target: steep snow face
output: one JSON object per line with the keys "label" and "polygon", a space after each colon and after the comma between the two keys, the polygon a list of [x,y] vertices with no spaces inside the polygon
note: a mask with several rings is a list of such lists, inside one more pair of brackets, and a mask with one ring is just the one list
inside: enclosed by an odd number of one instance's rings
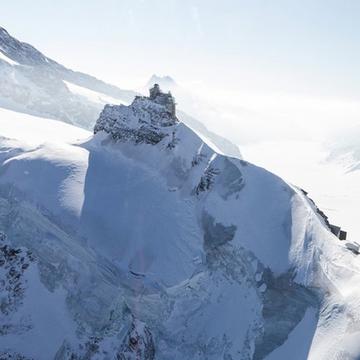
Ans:
{"label": "steep snow face", "polygon": [[40,52],[32,46],[26,43],[23,43],[12,37],[4,28],[0,27],[0,50],[10,58],[19,63],[26,65],[39,65],[46,64],[52,60],[47,58]]}
{"label": "steep snow face", "polygon": [[[4,29],[0,27],[0,107],[32,115],[59,120],[91,130],[105,104],[129,104],[136,95],[135,91],[121,89],[117,87],[103,82],[89,75],[70,70],[46,56],[29,44],[21,42],[13,37]],[[183,112],[179,112],[180,119],[204,137],[207,141],[211,141],[220,152],[235,157],[242,158],[238,148],[227,140],[209,131],[202,123]],[[158,80],[169,85],[176,85],[170,77],[158,77],[152,76],[151,82]],[[176,86],[176,90],[181,97],[181,88]]]}
{"label": "steep snow face", "polygon": [[85,97],[87,100],[96,104],[99,104],[103,106],[107,104],[117,104],[122,103],[127,104],[127,102],[123,100],[115,98],[97,91],[91,90],[85,87],[76,85],[70,82],[66,81],[64,81],[64,82],[66,86],[72,94],[78,95],[82,97]]}
{"label": "steep snow face", "polygon": [[45,71],[58,80],[67,81],[74,84],[105,95],[128,102],[132,100],[135,95],[134,91],[123,90],[113,85],[108,84],[87,74],[70,70],[46,56],[31,45],[20,41],[11,36],[4,28],[0,27],[0,52],[2,53],[13,61],[30,69],[34,72],[37,70]]}
{"label": "steep snow face", "polygon": [[[38,119],[12,117],[0,127],[0,230],[8,234],[9,246],[31,251],[35,260],[31,280],[22,281],[23,298],[14,311],[11,325],[18,326],[22,317],[30,324],[19,333],[12,329],[2,340],[2,347],[10,354],[19,353],[27,358],[46,359],[220,359],[288,359],[294,348],[301,349],[302,358],[317,359],[356,358],[359,354],[356,344],[358,320],[357,284],[360,271],[355,254],[329,232],[313,205],[303,194],[274,175],[249,163],[218,154],[164,106],[140,96],[129,106],[106,106],[97,122],[94,137],[72,126],[44,119],[36,142],[26,138],[26,120],[35,123]],[[41,295],[41,309],[50,316],[46,329],[42,312],[30,311],[39,300]],[[42,338],[49,332],[51,337],[43,351]],[[61,331],[54,329],[56,316],[60,316]],[[1,313],[1,325],[7,322],[6,314]],[[3,112],[1,119],[12,116],[11,112]],[[46,141],[46,132],[54,134]],[[10,123],[14,130],[5,130]]]}
{"label": "steep snow face", "polygon": [[305,189],[329,218],[331,223],[340,225],[347,233],[347,239],[354,241],[360,241],[360,228],[358,218],[360,207],[360,171],[356,171],[356,163],[350,151],[341,155],[335,151],[329,157],[329,148],[316,141],[269,141],[261,143],[247,145],[242,147],[242,152],[246,158],[272,170],[283,178],[292,183],[298,184]]}
{"label": "steep snow face", "polygon": [[68,69],[49,58],[33,47],[14,38],[4,29],[0,27],[0,79],[1,83],[0,94],[0,106],[17,111],[33,115],[60,120],[86,128],[91,129],[105,103],[126,103],[132,100],[135,95],[132,91],[122,90],[112,85],[107,84],[89,75],[73,71]]}
{"label": "steep snow face", "polygon": [[[164,76],[152,75],[147,83],[146,87],[140,90],[143,93],[148,91],[148,88],[154,86],[154,84],[159,84],[164,90],[173,92],[176,96],[177,103],[183,111],[179,110],[177,114],[178,118],[193,130],[207,143],[217,150],[218,153],[241,159],[242,157],[238,146],[233,144],[227,139],[207,129],[203,123],[196,119],[197,118],[207,122],[209,119],[209,114],[203,111],[204,108],[209,109],[210,105],[205,103],[200,99],[192,95],[185,89],[178,85],[174,79],[169,76]],[[221,119],[221,114],[217,113],[218,120]],[[214,112],[213,108],[210,112]]]}
{"label": "steep snow face", "polygon": [[[195,96],[191,95],[188,91],[176,83],[174,79],[169,76],[164,76],[152,75],[145,88],[141,89],[141,92],[147,92],[149,87],[159,84],[163,90],[170,91],[176,95],[176,99],[179,106],[183,111],[178,111],[178,118],[198,134],[206,142],[216,149],[218,153],[241,159],[242,157],[239,148],[227,139],[209,130],[203,123],[195,118],[202,119],[204,122],[209,123],[215,112],[218,122],[222,118],[221,114],[212,109],[211,108],[210,104],[204,103],[204,101]],[[205,108],[210,111],[208,113],[203,111]]]}
{"label": "steep snow face", "polygon": [[[168,115],[165,108],[145,98],[137,98],[130,107],[106,107],[95,126],[95,133],[102,131],[110,134],[117,142],[116,146],[129,158],[142,163],[150,170],[155,166],[162,176],[151,175],[160,184],[160,179],[164,178],[165,184],[170,190],[170,197],[187,196],[201,199],[205,194],[206,200],[203,205],[203,212],[199,214],[199,219],[204,236],[209,238],[209,242],[216,241],[225,242],[229,239],[233,240],[236,233],[251,250],[253,242],[252,236],[263,238],[263,247],[256,250],[263,255],[263,260],[267,267],[271,263],[273,268],[280,271],[286,271],[290,265],[285,258],[289,247],[290,201],[293,191],[278,179],[278,183],[273,181],[274,176],[261,169],[217,154],[186,126]],[[261,219],[266,224],[274,223],[273,219],[283,219],[279,227],[252,229],[252,225],[244,222],[242,228],[236,231],[236,221],[246,212]],[[273,211],[261,209],[259,202],[267,202],[269,207],[275,206],[271,197],[278,199]],[[284,251],[278,258],[272,254],[272,245]],[[229,236],[225,237],[227,230],[215,226],[219,223],[229,229]],[[245,187],[245,175],[254,179]],[[242,201],[238,201],[243,192],[247,194]],[[143,187],[143,179],[135,174],[132,178],[139,178]],[[272,191],[259,189],[273,187]],[[219,239],[220,234],[224,234],[224,240]],[[249,214],[243,218],[252,218]],[[169,204],[168,200],[161,203]],[[176,228],[171,224],[170,228]],[[156,211],[153,216],[157,216]]]}
{"label": "steep snow face", "polygon": [[62,120],[68,123],[72,123],[87,128],[89,124],[94,122],[100,111],[102,105],[89,101],[86,97],[72,93],[65,84],[50,68],[41,66],[35,67],[20,65],[16,65],[0,59],[0,79],[1,83],[0,94],[0,107],[9,109],[32,115]]}

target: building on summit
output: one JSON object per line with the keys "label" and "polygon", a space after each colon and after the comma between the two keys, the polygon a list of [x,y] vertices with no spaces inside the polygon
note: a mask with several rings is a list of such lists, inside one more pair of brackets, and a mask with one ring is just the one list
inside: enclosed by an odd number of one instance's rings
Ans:
{"label": "building on summit", "polygon": [[154,86],[149,90],[150,94],[149,99],[161,105],[165,106],[167,110],[171,115],[173,117],[175,117],[176,109],[176,105],[175,100],[170,91],[167,93],[162,92],[158,84],[154,84]]}

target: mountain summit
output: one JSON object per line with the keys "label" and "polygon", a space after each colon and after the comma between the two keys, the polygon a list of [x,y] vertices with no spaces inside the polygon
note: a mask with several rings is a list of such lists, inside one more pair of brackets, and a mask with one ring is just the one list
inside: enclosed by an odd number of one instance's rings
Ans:
{"label": "mountain summit", "polygon": [[[96,121],[105,104],[130,104],[138,93],[134,91],[121,89],[97,79],[87,74],[71,70],[49,58],[31,45],[20,41],[10,35],[5,29],[0,27],[0,107],[31,115],[60,120],[89,130],[93,128]],[[237,157],[241,157],[238,147],[226,139],[208,130],[204,124],[183,112],[179,111],[179,117],[200,134],[210,140],[222,152]],[[164,89],[171,85],[172,89],[175,83],[169,76],[161,77],[155,75],[151,78],[152,86],[157,82]],[[181,91],[177,86],[177,91]]]}
{"label": "mountain summit", "polygon": [[[191,129],[182,119],[171,94],[154,85],[147,96],[137,96],[127,105],[105,105],[96,121],[94,134],[63,122],[18,113],[0,108],[0,358],[24,360],[169,360],[212,360],[359,359],[360,268],[357,244],[340,241],[331,231],[326,217],[307,196],[304,191],[287,183],[272,173],[243,160],[222,154],[211,142]],[[8,48],[0,60],[3,81],[0,90],[9,89],[8,105],[23,104],[35,111],[46,111],[51,90],[54,96],[49,111],[54,115],[54,106],[61,98],[58,90],[64,80],[53,66],[21,65],[21,56],[15,57]],[[29,100],[23,86],[34,73],[39,97],[33,102]],[[25,82],[15,91],[13,78],[18,76]],[[68,109],[67,97],[57,110]],[[13,42],[26,52],[32,48]],[[37,92],[31,87],[30,98]],[[9,42],[7,32],[1,34]]]}
{"label": "mountain summit", "polygon": [[173,97],[154,87],[149,96],[137,96],[130,105],[106,105],[95,126],[95,135],[55,121],[28,117],[26,122],[9,111],[3,111],[0,121],[3,137],[0,149],[0,243],[0,264],[4,281],[0,282],[3,301],[0,320],[0,356],[6,358],[49,360],[92,359],[133,359],[152,360],[181,359],[209,360],[228,359],[317,359],[356,358],[356,327],[359,310],[357,286],[360,270],[355,253],[331,233],[323,216],[303,192],[263,169],[241,160],[219,154],[172,113]]}
{"label": "mountain summit", "polygon": [[163,93],[160,89],[159,85],[155,84],[150,90],[150,97],[140,96],[136,96],[134,100],[130,106],[120,105],[106,105],[97,122],[94,129],[95,134],[100,131],[103,130],[111,134],[114,139],[124,141],[131,139],[138,143],[143,143],[156,144],[166,137],[173,135],[174,127],[179,121],[176,117],[175,110],[175,101],[170,93]]}

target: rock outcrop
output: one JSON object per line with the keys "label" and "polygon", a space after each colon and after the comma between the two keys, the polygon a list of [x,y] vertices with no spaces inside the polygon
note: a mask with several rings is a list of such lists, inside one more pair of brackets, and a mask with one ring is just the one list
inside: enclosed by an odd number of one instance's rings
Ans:
{"label": "rock outcrop", "polygon": [[132,141],[136,144],[142,143],[153,144],[157,144],[166,137],[170,138],[178,123],[175,113],[175,104],[171,94],[162,93],[158,86],[150,90],[150,97],[140,96],[136,97],[130,106],[120,105],[106,105],[99,117],[94,128],[94,134],[100,131],[104,131],[110,134],[116,140],[123,142],[128,141]]}

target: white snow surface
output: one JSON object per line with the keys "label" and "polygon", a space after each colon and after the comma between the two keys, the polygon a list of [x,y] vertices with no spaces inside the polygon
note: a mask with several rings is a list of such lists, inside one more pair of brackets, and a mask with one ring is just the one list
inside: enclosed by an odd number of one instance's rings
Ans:
{"label": "white snow surface", "polygon": [[339,158],[329,158],[329,147],[318,141],[270,141],[252,144],[242,147],[245,158],[269,169],[288,181],[305,189],[329,218],[330,222],[342,227],[348,234],[348,240],[360,242],[360,228],[358,218],[360,208],[360,171],[352,169],[354,162],[351,156],[343,156]]}
{"label": "white snow surface", "polygon": [[[143,98],[131,106],[115,108],[109,123],[93,137],[88,132],[57,121],[22,115],[6,110],[0,111],[0,230],[6,232],[11,242],[31,249],[37,258],[39,277],[33,267],[23,303],[11,321],[30,313],[31,330],[1,338],[3,348],[37,359],[69,359],[72,353],[83,359],[112,359],[125,347],[132,317],[140,328],[143,359],[288,359],[294,349],[299,349],[298,359],[355,359],[359,357],[359,259],[329,232],[312,203],[296,188],[264,169],[243,161],[218,154],[182,122],[161,125],[162,109]],[[156,143],[137,142],[139,127],[166,135]],[[85,355],[86,342],[96,341],[98,351]],[[32,310],[40,301],[42,310]],[[150,354],[153,341],[156,355]],[[152,339],[143,328],[145,323]],[[135,133],[128,137],[129,128]]]}
{"label": "white snow surface", "polygon": [[91,136],[91,132],[62,122],[20,113],[6,109],[0,108],[0,122],[1,136],[33,145],[39,145],[47,142],[50,143],[74,143],[78,140]]}
{"label": "white snow surface", "polygon": [[104,106],[106,104],[126,104],[126,102],[120,99],[115,98],[99,92],[77,85],[67,81],[63,81],[67,87],[73,94],[82,96],[86,98],[88,100],[92,102],[100,104]]}

